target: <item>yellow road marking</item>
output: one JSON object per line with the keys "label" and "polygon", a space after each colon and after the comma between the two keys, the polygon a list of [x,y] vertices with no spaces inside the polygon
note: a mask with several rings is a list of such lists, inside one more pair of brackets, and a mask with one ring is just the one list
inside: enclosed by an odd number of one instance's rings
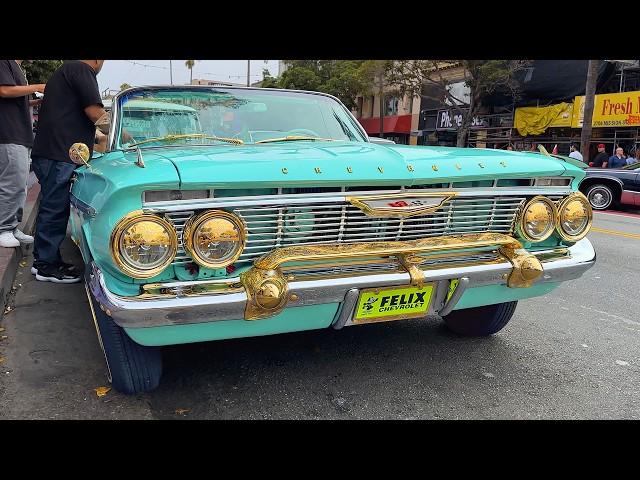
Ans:
{"label": "yellow road marking", "polygon": [[620,236],[631,238],[638,239],[640,240],[640,234],[636,233],[632,233],[624,232],[613,230],[605,229],[597,227],[592,227],[590,231],[594,232]]}

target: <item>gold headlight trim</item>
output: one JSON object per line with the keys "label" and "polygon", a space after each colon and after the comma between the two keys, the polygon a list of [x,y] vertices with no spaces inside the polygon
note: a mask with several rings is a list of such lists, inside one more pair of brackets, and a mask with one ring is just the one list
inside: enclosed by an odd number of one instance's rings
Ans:
{"label": "gold headlight trim", "polygon": [[[110,244],[112,256],[117,266],[126,274],[134,278],[141,279],[151,278],[164,270],[175,258],[178,243],[176,231],[172,223],[164,218],[154,214],[146,214],[141,211],[134,211],[127,215],[118,222],[111,235]],[[147,268],[135,263],[135,256],[129,257],[123,250],[136,246],[144,248],[158,246],[164,246],[167,250],[166,254],[161,257]]]}
{"label": "gold headlight trim", "polygon": [[587,198],[580,192],[574,192],[560,202],[558,209],[558,219],[556,229],[561,238],[567,241],[575,242],[585,237],[591,228],[593,220],[593,215],[592,208]]}
{"label": "gold headlight trim", "polygon": [[[200,265],[209,268],[222,268],[234,263],[242,253],[246,242],[246,227],[240,218],[231,213],[219,210],[214,210],[195,216],[188,220],[184,227],[183,234],[184,247],[194,261]],[[223,244],[228,251],[219,258],[207,257],[205,250],[213,245]]]}
{"label": "gold headlight trim", "polygon": [[547,197],[541,196],[536,196],[526,203],[522,209],[518,221],[518,233],[529,242],[540,242],[551,236],[556,226],[557,218],[558,217],[555,203]]}

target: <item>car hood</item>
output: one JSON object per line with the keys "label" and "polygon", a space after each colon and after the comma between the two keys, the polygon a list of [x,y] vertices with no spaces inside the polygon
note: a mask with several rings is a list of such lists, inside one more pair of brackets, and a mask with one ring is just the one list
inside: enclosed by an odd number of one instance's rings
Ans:
{"label": "car hood", "polygon": [[536,154],[483,149],[412,146],[346,142],[291,142],[254,145],[220,145],[201,147],[153,149],[153,153],[171,161],[176,167],[182,188],[229,188],[231,183],[235,187],[323,186],[336,185],[413,185],[425,183],[441,183],[501,178],[523,178],[535,176],[562,175],[567,171],[567,164],[551,157]]}

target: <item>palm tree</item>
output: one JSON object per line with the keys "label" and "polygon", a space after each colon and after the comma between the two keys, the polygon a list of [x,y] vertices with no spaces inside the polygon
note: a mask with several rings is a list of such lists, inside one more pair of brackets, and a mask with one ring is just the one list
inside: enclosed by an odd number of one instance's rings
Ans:
{"label": "palm tree", "polygon": [[196,60],[187,60],[185,61],[185,65],[190,71],[190,84],[192,83],[193,79],[193,74],[192,70],[194,65],[195,65]]}

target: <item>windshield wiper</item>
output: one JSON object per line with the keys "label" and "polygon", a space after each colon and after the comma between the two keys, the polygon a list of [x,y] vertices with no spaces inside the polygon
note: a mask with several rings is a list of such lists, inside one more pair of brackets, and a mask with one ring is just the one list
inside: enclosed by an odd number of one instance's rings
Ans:
{"label": "windshield wiper", "polygon": [[133,148],[143,144],[148,143],[164,141],[170,141],[185,138],[201,138],[217,140],[224,142],[229,143],[240,145],[244,144],[244,141],[240,139],[232,138],[221,137],[203,134],[175,134],[173,135],[166,135],[161,137],[157,137],[144,140],[143,141],[128,145],[127,148]]}
{"label": "windshield wiper", "polygon": [[286,141],[310,140],[317,141],[335,141],[334,139],[317,137],[307,136],[287,136],[285,137],[276,138],[261,140],[253,143],[257,144],[262,143],[266,143]]}

